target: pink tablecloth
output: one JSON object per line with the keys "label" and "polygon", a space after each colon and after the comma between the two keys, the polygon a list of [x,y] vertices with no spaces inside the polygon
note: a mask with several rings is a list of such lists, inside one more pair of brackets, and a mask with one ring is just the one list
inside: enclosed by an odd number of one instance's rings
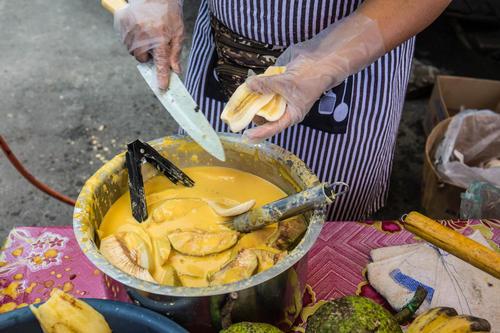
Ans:
{"label": "pink tablecloth", "polygon": [[129,301],[128,296],[122,285],[108,278],[90,263],[78,246],[71,227],[17,227],[10,232],[3,249],[0,252],[0,313],[8,311],[34,303],[46,300],[50,295],[50,291],[54,288],[59,288],[77,297],[84,298],[97,298]]}
{"label": "pink tablecloth", "polygon": [[[376,222],[332,222],[325,225],[319,238],[309,254],[309,272],[308,283],[315,292],[318,299],[325,299],[334,298],[349,294],[360,293],[365,282],[364,271],[370,260],[369,254],[372,249],[389,246],[407,244],[417,242],[418,238],[405,230],[396,221]],[[493,247],[497,247],[500,242],[500,220],[486,220],[480,221],[472,220],[470,221],[440,221],[444,224],[467,235],[476,229],[482,232],[483,236],[490,242]]]}
{"label": "pink tablecloth", "polygon": [[[129,299],[123,286],[105,276],[89,262],[76,243],[71,227],[19,227],[11,231],[4,247],[0,252],[0,313],[29,304],[46,300],[53,288],[60,288],[78,297],[110,299],[125,301]],[[326,224],[316,244],[310,252],[308,286],[309,292],[305,302],[309,305],[321,299],[328,299],[350,294],[360,294],[377,299],[377,293],[370,288],[364,276],[364,270],[369,261],[369,253],[371,249],[387,246],[411,243],[416,241],[415,237],[401,228],[396,221],[384,222],[332,222]],[[481,222],[477,221],[441,221],[449,226],[467,234],[477,228],[493,245],[500,244],[500,221],[485,220]]]}
{"label": "pink tablecloth", "polygon": [[[378,221],[376,222],[335,222],[327,223],[323,229],[318,240],[309,253],[308,282],[308,294],[305,295],[304,306],[312,306],[319,301],[355,294],[371,298],[379,303],[389,307],[385,300],[369,285],[365,275],[365,269],[370,260],[370,251],[376,248],[413,243],[419,241],[414,235],[404,230],[397,221]],[[470,234],[475,230],[479,230],[493,248],[498,249],[500,242],[500,220],[471,220],[469,221],[441,221],[439,222],[466,235]],[[303,324],[299,318],[296,329],[297,332],[302,331]]]}

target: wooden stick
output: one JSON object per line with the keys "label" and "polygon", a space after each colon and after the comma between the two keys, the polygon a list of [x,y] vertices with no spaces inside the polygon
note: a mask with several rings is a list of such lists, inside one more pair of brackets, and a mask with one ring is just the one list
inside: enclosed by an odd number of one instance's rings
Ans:
{"label": "wooden stick", "polygon": [[457,232],[417,212],[411,212],[403,220],[405,229],[434,245],[450,253],[485,272],[486,272],[497,278],[500,278],[500,254],[493,250]]}

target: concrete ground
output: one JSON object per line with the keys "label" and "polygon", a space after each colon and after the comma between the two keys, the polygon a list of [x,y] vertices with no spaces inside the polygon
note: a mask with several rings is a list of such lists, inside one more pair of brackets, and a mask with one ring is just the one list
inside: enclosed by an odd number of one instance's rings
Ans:
{"label": "concrete ground", "polygon": [[[62,193],[75,198],[84,182],[105,161],[124,149],[125,144],[137,138],[147,140],[170,134],[176,129],[175,123],[168,117],[135,68],[136,63],[119,42],[112,28],[112,17],[99,6],[99,1],[81,0],[18,0],[14,1],[0,1],[0,74],[0,134],[4,136],[13,150],[29,170],[40,179]],[[0,152],[0,241],[14,226],[70,225],[72,220],[72,208],[40,192],[26,182]],[[419,100],[406,103],[400,130],[388,205],[375,216],[382,218],[395,218],[412,209],[420,209],[419,198],[423,144],[423,138],[420,123],[425,111],[426,100]],[[197,1],[185,0],[187,31],[191,35],[197,8]],[[184,52],[184,62],[189,49],[190,38],[188,38]]]}

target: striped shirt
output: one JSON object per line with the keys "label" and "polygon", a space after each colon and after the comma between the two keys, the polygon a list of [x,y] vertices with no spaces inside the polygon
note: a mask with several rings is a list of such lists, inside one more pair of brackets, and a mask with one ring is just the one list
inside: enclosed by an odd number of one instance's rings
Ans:
{"label": "striped shirt", "polygon": [[[344,83],[326,93],[318,103],[322,103],[322,115],[317,114],[311,115],[321,120],[322,124],[299,124],[288,129],[269,140],[300,157],[317,174],[322,182],[344,181],[350,185],[350,191],[336,200],[331,206],[328,213],[330,220],[353,220],[365,218],[383,206],[387,196],[397,133],[411,66],[414,44],[413,37],[382,57],[366,68],[346,79]],[[193,42],[186,79],[186,85],[206,116],[217,131],[228,132],[228,127],[219,119],[225,102],[208,96],[206,86],[215,75],[209,68],[214,56],[214,42],[210,26],[209,14],[214,16],[236,33],[260,42],[283,46],[309,39],[326,27],[353,12],[362,1],[356,0],[202,0],[193,38]],[[338,131],[329,129],[338,126]],[[338,106],[345,103],[347,108]],[[325,123],[329,130],[325,130]]]}
{"label": "striped shirt", "polygon": [[286,46],[309,39],[332,23],[343,18],[355,10],[361,1],[357,0],[343,1],[325,0],[208,0],[208,5],[212,13],[223,23],[233,31],[245,37],[264,43],[273,45]]}

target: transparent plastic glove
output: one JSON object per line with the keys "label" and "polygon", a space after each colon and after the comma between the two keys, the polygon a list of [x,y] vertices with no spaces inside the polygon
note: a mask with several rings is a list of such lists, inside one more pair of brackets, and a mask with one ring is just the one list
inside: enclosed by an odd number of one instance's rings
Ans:
{"label": "transparent plastic glove", "polygon": [[184,36],[184,27],[182,11],[182,0],[130,0],[128,5],[115,13],[114,20],[115,30],[119,32],[123,43],[125,44],[129,52],[140,62],[145,62],[149,60],[151,50],[157,70],[159,89],[166,89],[168,86],[171,69],[180,74],[181,69],[180,58]]}
{"label": "transparent plastic glove", "polygon": [[361,14],[354,13],[348,17],[330,26],[308,41],[290,46],[278,59],[276,65],[288,67],[284,73],[279,75],[264,77],[253,76],[247,79],[247,83],[250,89],[263,94],[270,93],[277,93],[284,97],[287,102],[287,108],[283,117],[274,122],[267,122],[258,118],[253,121],[260,126],[245,131],[244,136],[251,142],[256,143],[279,133],[288,127],[301,122],[307,114],[317,99],[326,91],[336,86],[342,82],[350,75],[354,74],[373,62],[385,53],[384,41],[379,29],[377,22]]}

